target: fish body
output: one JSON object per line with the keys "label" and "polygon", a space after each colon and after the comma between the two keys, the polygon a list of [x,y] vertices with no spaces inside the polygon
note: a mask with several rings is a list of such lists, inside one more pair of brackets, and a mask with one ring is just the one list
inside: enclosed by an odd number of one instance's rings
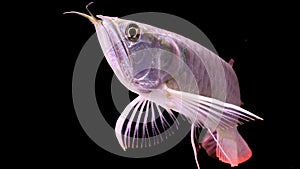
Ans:
{"label": "fish body", "polygon": [[[71,13],[76,13],[87,18],[94,24],[101,48],[109,64],[119,80],[126,87],[133,92],[137,93],[139,96],[130,103],[122,113],[116,123],[115,131],[117,139],[124,150],[135,147],[144,147],[159,143],[155,139],[153,144],[147,137],[159,135],[162,132],[156,124],[156,114],[161,121],[162,127],[166,131],[170,126],[169,121],[164,117],[163,108],[177,127],[178,123],[173,113],[175,111],[186,117],[191,124],[191,140],[197,165],[200,169],[197,158],[197,151],[196,147],[203,146],[209,155],[218,157],[222,161],[234,166],[249,159],[252,154],[250,149],[247,144],[237,131],[237,126],[245,121],[261,118],[250,112],[239,107],[241,103],[238,80],[231,64],[227,63],[214,53],[201,45],[189,39],[175,33],[145,24],[133,21],[112,17],[97,15],[98,19],[96,17],[77,12],[68,12]],[[200,128],[204,128],[208,131],[201,143],[198,143],[196,137],[196,130]],[[150,121],[151,127],[146,124]]]}

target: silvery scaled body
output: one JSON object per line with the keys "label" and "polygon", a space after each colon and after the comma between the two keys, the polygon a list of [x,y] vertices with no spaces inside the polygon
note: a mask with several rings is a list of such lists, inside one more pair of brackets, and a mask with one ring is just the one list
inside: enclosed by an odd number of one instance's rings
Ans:
{"label": "silvery scaled body", "polygon": [[[166,113],[174,124],[178,125],[177,120],[173,113],[175,111],[186,117],[191,124],[191,140],[197,165],[200,169],[197,158],[197,147],[202,145],[209,155],[218,157],[222,161],[228,163],[232,166],[236,166],[250,158],[252,154],[250,149],[237,130],[237,126],[245,121],[247,121],[261,118],[250,112],[239,107],[241,103],[239,87],[237,78],[231,64],[227,63],[218,56],[203,46],[193,41],[175,33],[145,24],[133,21],[99,15],[96,17],[77,12],[69,12],[78,14],[87,18],[94,24],[101,47],[106,59],[119,80],[126,87],[133,92],[137,93],[139,96],[128,105],[117,120],[115,130],[116,136],[122,148],[125,150],[132,147],[145,147],[158,143],[157,141],[151,142],[148,138],[152,136],[158,135],[170,127],[170,121],[164,117]],[[195,133],[198,128],[205,128],[208,132],[201,143],[196,142]],[[161,127],[158,127],[156,123],[156,115],[161,122]]]}

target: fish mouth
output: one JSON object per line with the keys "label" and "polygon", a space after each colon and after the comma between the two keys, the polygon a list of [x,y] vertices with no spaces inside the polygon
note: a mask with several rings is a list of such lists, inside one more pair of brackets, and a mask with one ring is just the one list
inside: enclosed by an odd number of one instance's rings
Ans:
{"label": "fish mouth", "polygon": [[[97,18],[90,12],[88,8],[89,4],[86,6],[86,8],[90,15],[87,15],[87,14],[75,11],[64,12],[63,14],[76,14],[82,16],[87,19],[94,24],[101,24],[105,30],[110,39],[110,42],[112,46],[116,45],[114,41],[116,41],[120,42],[126,54],[127,59],[129,56],[129,50],[126,46],[124,41],[123,39],[125,38],[121,38],[120,32],[118,30],[112,19],[109,18],[111,17],[106,17],[101,15],[97,15]],[[116,34],[118,38],[117,40],[112,38],[111,35],[111,34],[106,26],[104,26],[104,20],[111,24],[112,25],[111,28]],[[117,51],[115,49],[115,54],[118,55]]]}
{"label": "fish mouth", "polygon": [[[113,19],[110,17],[108,17],[100,15],[96,15],[96,17],[92,14],[88,8],[93,2],[90,2],[90,3],[86,5],[86,9],[90,15],[87,15],[87,14],[75,11],[65,12],[62,14],[76,14],[88,19],[91,22],[96,25],[97,24],[101,24],[105,30],[110,40],[110,42],[112,46],[117,45],[116,43],[115,45],[115,41],[121,42],[122,47],[126,54],[127,59],[129,59],[129,50],[126,46],[124,40],[124,38],[121,38],[121,34],[118,30],[118,29],[114,23]],[[114,31],[117,36],[117,39],[116,37],[112,37],[111,34],[113,32],[109,32],[108,28],[107,28],[108,26],[105,26],[103,22],[106,21],[111,24],[108,25],[111,25],[110,28],[111,29]],[[117,51],[115,50],[114,50],[116,55],[118,55]]]}
{"label": "fish mouth", "polygon": [[85,6],[87,11],[88,11],[89,15],[87,14],[75,11],[66,12],[63,14],[76,14],[88,19],[89,21],[93,23],[96,29],[97,34],[99,42],[105,57],[113,71],[117,75],[118,79],[122,79],[121,81],[125,86],[129,87],[128,83],[129,84],[132,78],[132,73],[130,69],[131,64],[129,56],[130,56],[130,52],[127,46],[125,40],[125,36],[119,31],[121,31],[118,26],[118,22],[117,18],[100,15],[96,15],[96,17],[90,12],[88,8],[91,3]]}

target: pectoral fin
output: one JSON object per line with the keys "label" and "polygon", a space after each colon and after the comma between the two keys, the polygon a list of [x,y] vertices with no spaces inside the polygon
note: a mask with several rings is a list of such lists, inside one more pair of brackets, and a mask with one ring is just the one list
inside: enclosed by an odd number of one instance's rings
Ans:
{"label": "pectoral fin", "polygon": [[[178,121],[170,109],[164,108],[167,113],[166,113],[169,117],[169,122],[164,116],[163,111],[161,106],[153,102],[148,100],[141,96],[136,97],[130,104],[128,104],[118,119],[115,128],[115,133],[119,143],[124,151],[128,148],[149,147],[153,144],[154,145],[158,144],[173,133],[173,130],[170,131],[171,126],[170,121],[174,124],[177,129],[178,129],[179,122]],[[160,125],[157,125],[157,121],[159,121]]]}

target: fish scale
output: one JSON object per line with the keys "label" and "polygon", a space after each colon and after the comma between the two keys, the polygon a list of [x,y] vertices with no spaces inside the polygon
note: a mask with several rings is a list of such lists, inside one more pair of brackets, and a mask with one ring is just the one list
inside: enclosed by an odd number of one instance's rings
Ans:
{"label": "fish scale", "polygon": [[[210,61],[209,57],[220,57],[215,54],[211,52],[206,48],[199,44],[191,45],[191,47],[184,45],[187,44],[197,43],[188,39],[183,40],[184,42],[181,40],[185,37],[181,37],[179,41],[175,39],[177,46],[181,46],[180,51],[180,56],[190,69],[195,77],[198,84],[199,94],[204,96],[211,97],[211,90],[210,79],[202,59],[204,60]],[[239,90],[238,81],[235,73],[232,68],[233,67],[220,58],[220,60],[224,69],[225,76],[226,80],[227,90],[226,101],[233,104],[240,105],[241,104]],[[178,85],[170,83],[177,83],[173,80],[167,83],[174,89],[179,91]],[[185,50],[188,49],[188,55],[185,55]],[[191,80],[188,78],[186,79],[187,83]],[[192,47],[197,49],[191,49]],[[192,91],[186,91],[189,92],[194,92]],[[173,38],[178,38],[177,36]]]}

